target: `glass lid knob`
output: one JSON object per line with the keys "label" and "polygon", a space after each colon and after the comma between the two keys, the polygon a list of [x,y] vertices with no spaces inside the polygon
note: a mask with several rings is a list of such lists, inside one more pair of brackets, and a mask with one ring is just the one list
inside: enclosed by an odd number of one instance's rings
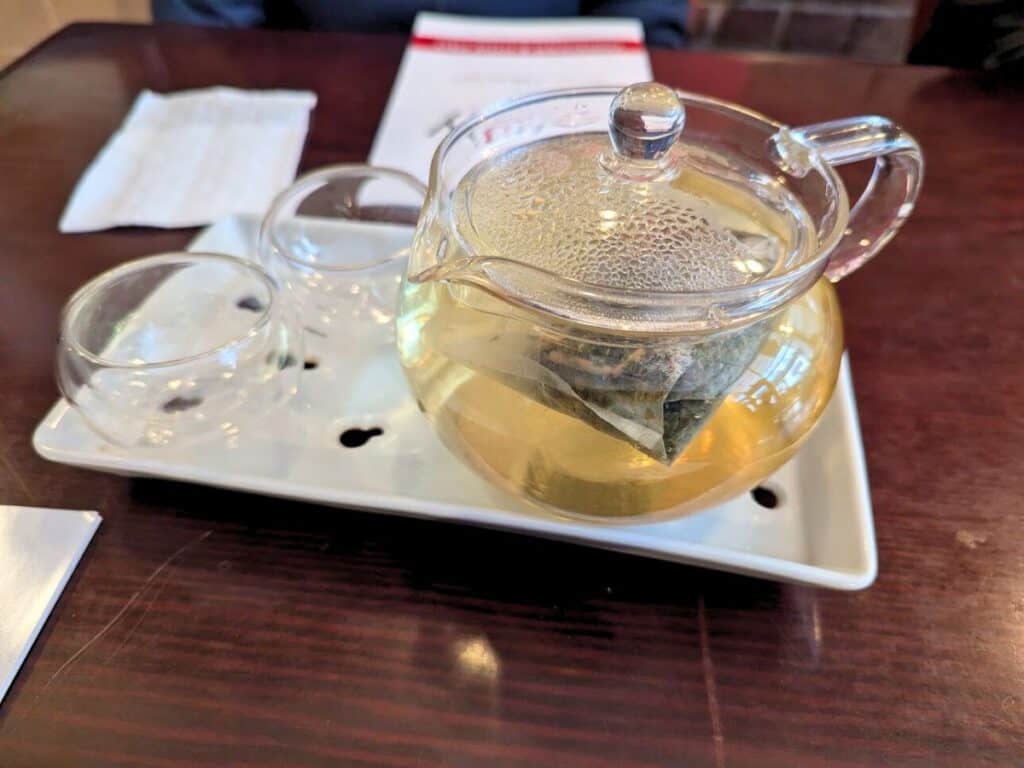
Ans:
{"label": "glass lid knob", "polygon": [[609,134],[616,153],[621,159],[657,161],[671,148],[682,132],[685,120],[685,109],[673,89],[655,82],[632,84],[621,90],[611,102],[609,114]]}

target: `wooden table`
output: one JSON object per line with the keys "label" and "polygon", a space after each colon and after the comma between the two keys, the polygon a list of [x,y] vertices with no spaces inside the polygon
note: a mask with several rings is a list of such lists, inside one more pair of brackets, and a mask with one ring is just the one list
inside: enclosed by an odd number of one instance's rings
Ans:
{"label": "wooden table", "polygon": [[866,592],[846,595],[770,583],[482,530],[335,510],[155,481],[131,481],[49,464],[33,455],[29,434],[55,398],[51,364],[59,307],[77,285],[122,260],[185,245],[193,232],[134,229],[75,236],[58,235],[56,223],[73,184],[121,120],[141,87],[167,91],[217,84],[312,89],[320,96],[302,166],[365,158],[405,42],[383,37],[82,25],[65,30],[0,76],[0,344],[0,481],[4,503],[98,509],[105,521],[0,710],[0,763],[4,766],[590,766],[1024,766],[1024,90],[963,73],[770,56],[652,53],[661,81],[741,102],[794,124],[874,111],[897,119],[920,138],[929,161],[923,196],[914,217],[881,258],[840,285],[874,498],[880,565],[879,581]]}

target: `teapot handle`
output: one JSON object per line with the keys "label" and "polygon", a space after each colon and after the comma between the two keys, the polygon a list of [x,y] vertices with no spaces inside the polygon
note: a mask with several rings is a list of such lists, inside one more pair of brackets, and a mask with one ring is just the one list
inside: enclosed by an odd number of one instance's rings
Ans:
{"label": "teapot handle", "polygon": [[860,116],[781,130],[772,141],[777,161],[784,170],[799,172],[800,154],[795,147],[811,147],[829,164],[838,165],[871,159],[875,160],[874,172],[858,201],[851,208],[846,230],[831,254],[825,274],[833,282],[837,282],[867,262],[890,241],[913,210],[922,182],[924,167],[923,155],[916,140],[892,121],[880,116]]}

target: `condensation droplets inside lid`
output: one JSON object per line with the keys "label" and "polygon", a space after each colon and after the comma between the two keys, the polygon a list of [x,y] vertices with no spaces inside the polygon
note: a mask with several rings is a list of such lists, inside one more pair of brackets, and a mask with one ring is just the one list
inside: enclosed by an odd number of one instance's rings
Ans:
{"label": "condensation droplets inside lid", "polygon": [[652,292],[704,291],[747,285],[770,275],[796,247],[806,248],[801,235],[813,230],[796,200],[769,200],[782,190],[752,187],[749,179],[714,173],[729,164],[716,162],[699,144],[686,142],[684,108],[671,88],[647,82],[624,89],[610,104],[608,133],[579,133],[543,139],[511,150],[479,163],[461,182],[453,200],[456,227],[472,253],[515,261],[573,280],[609,288]]}

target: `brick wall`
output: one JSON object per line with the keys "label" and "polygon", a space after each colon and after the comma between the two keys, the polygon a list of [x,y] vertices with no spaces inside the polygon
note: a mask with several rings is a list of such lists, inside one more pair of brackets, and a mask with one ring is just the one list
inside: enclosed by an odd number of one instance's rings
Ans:
{"label": "brick wall", "polygon": [[908,50],[916,6],[915,0],[691,0],[690,28],[694,47],[754,49],[841,55],[875,61],[904,62]]}

